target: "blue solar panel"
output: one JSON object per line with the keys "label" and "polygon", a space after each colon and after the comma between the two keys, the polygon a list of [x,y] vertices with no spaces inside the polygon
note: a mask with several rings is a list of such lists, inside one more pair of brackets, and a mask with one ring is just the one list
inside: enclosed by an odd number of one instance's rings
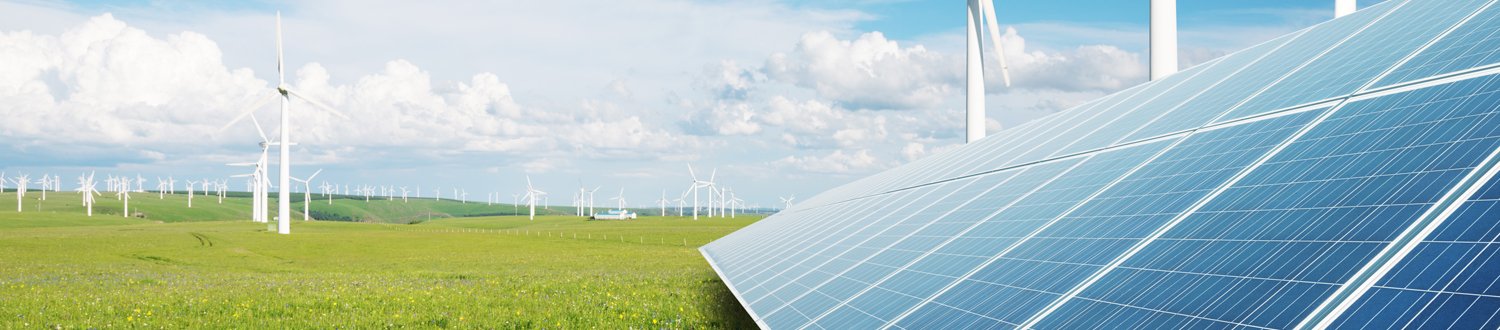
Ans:
{"label": "blue solar panel", "polygon": [[1403,3],[1392,2],[1391,6],[1402,6],[1374,20],[1370,25],[1315,59],[1302,68],[1291,73],[1224,117],[1228,119],[1244,117],[1306,103],[1340,97],[1354,92],[1408,56],[1472,14],[1487,2],[1470,0],[1426,0]]}
{"label": "blue solar panel", "polygon": [[902,327],[927,328],[1017,326],[1077,285],[1176,215],[1289,137],[1320,112],[1310,111],[1254,123],[1195,134],[1100,195],[1089,200],[1081,207],[1065,215],[1006,254],[992,256],[989,263],[898,323]]}
{"label": "blue solar panel", "polygon": [[1491,2],[1488,7],[1452,33],[1440,39],[1434,44],[1400,67],[1388,76],[1382,79],[1378,86],[1384,86],[1454,72],[1491,65],[1500,62],[1500,10]]}
{"label": "blue solar panel", "polygon": [[1465,204],[1429,239],[1423,242],[1334,323],[1334,328],[1388,329],[1421,328],[1494,329],[1500,326],[1500,270],[1500,231],[1495,214],[1500,214],[1500,179],[1491,182],[1477,196]]}
{"label": "blue solar panel", "polygon": [[[1341,328],[1493,328],[1500,324],[1500,230],[1500,178],[1481,188],[1500,166],[1500,69],[1450,75],[1491,63],[1495,3],[1452,0],[1410,1],[1392,0],[1164,78],[829,191],[705,246],[700,250],[760,325],[772,328],[1281,328],[1329,325]],[[1368,88],[1372,81],[1415,82],[1404,86]]]}
{"label": "blue solar panel", "polygon": [[[1224,325],[1287,328],[1295,324],[1435,202],[1490,151],[1500,147],[1500,119],[1494,106],[1463,106],[1467,104],[1500,104],[1492,78],[1473,80],[1351,103],[1192,215],[1055,313],[1072,317],[1052,317],[1037,325],[1049,328],[1071,328],[1103,322],[1129,326],[1150,325],[1122,323],[1125,318],[1142,322],[1192,315],[1196,322],[1220,322]],[[1088,318],[1102,310],[1110,311],[1107,318]],[[1164,283],[1153,287],[1140,287],[1144,283]]]}

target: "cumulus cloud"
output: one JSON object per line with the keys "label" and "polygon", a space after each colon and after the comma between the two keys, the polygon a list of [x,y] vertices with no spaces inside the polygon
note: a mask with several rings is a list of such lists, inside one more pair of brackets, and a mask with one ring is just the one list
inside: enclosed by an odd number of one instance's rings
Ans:
{"label": "cumulus cloud", "polygon": [[[842,40],[828,32],[814,32],[805,35],[790,52],[771,54],[761,70],[772,80],[814,90],[819,97],[830,100],[852,109],[902,110],[931,108],[963,93],[964,54],[933,51],[922,45],[902,45],[878,32],[865,33],[851,40]],[[1107,45],[1086,45],[1063,51],[1028,50],[1026,40],[1012,27],[1005,30],[1001,40],[1014,85],[1010,88],[988,88],[990,93],[1004,93],[1010,90],[1105,91],[1116,90],[1145,81],[1146,68],[1140,55]],[[986,70],[987,86],[1003,85],[1002,76],[993,70]],[[999,67],[992,50],[987,47],[987,68]]]}
{"label": "cumulus cloud", "polygon": [[773,164],[780,167],[793,169],[805,172],[833,174],[847,174],[865,171],[878,168],[882,165],[868,150],[862,149],[847,153],[843,150],[836,150],[826,155],[820,156],[813,155],[800,157],[790,156],[777,160]]}
{"label": "cumulus cloud", "polygon": [[[25,31],[0,33],[0,57],[8,60],[0,69],[0,119],[16,124],[0,126],[0,138],[40,145],[98,144],[148,146],[169,154],[255,139],[249,124],[218,135],[217,130],[227,119],[255,101],[274,95],[270,83],[256,78],[250,69],[225,67],[217,43],[198,33],[183,32],[156,38],[107,14],[92,19],[57,36],[41,35]],[[635,152],[669,152],[698,143],[695,139],[649,125],[635,115],[605,111],[556,111],[522,105],[498,75],[480,72],[463,81],[439,81],[414,63],[400,59],[387,62],[380,71],[359,77],[349,84],[334,84],[327,69],[317,63],[305,64],[288,77],[295,90],[350,117],[346,120],[314,108],[303,100],[292,100],[294,140],[305,148],[320,145],[343,149],[337,153],[358,156],[360,148],[408,148],[416,154],[436,155],[471,152],[522,154],[583,151],[593,157],[642,157]],[[267,131],[276,131],[274,105],[256,111]]]}

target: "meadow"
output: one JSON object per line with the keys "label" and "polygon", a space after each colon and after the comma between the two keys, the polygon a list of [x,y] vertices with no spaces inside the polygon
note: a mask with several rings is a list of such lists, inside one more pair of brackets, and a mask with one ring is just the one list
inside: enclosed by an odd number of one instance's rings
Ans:
{"label": "meadow", "polygon": [[194,209],[185,209],[185,201],[140,194],[131,203],[151,215],[144,219],[108,213],[119,201],[102,196],[94,217],[85,217],[74,193],[53,194],[35,210],[16,214],[14,192],[0,193],[0,328],[320,328],[343,327],[488,328],[656,328],[709,329],[754,328],[753,323],[695,249],[700,245],[754,222],[758,217],[694,220],[677,217],[646,217],[633,221],[585,221],[581,217],[553,215],[530,221],[523,216],[437,217],[426,221],[427,210],[462,211],[477,205],[433,200],[429,206],[395,206],[398,201],[349,202],[345,214],[366,212],[389,220],[424,216],[414,224],[331,221],[294,222],[292,236],[266,233],[266,225],[235,219],[248,216],[248,198],[229,198],[224,205],[194,202]]}

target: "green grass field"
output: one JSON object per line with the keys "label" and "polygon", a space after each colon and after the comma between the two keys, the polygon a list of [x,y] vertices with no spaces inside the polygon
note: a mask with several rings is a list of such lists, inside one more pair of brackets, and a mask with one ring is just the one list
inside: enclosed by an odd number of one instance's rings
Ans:
{"label": "green grass field", "polygon": [[[112,196],[101,197],[94,217],[84,217],[76,193],[49,194],[50,201],[28,204],[26,213],[15,213],[14,192],[0,193],[0,328],[100,328],[123,327],[170,328],[307,328],[311,327],[534,328],[754,328],[753,323],[695,249],[700,245],[754,222],[757,217],[694,220],[679,218],[644,217],[635,221],[588,221],[572,216],[543,216],[532,222],[516,216],[440,218],[415,224],[394,224],[319,221],[294,223],[292,236],[267,233],[265,225],[236,219],[247,218],[249,199],[230,198],[222,205],[201,197],[187,210],[185,200],[157,199],[155,194],[137,194],[131,208],[148,214],[146,219],[122,217]],[[488,210],[449,201],[430,201],[426,207],[390,201],[359,208],[363,201],[335,200],[335,206],[345,206],[344,215],[362,212],[392,223],[442,210],[445,216],[477,214]]]}

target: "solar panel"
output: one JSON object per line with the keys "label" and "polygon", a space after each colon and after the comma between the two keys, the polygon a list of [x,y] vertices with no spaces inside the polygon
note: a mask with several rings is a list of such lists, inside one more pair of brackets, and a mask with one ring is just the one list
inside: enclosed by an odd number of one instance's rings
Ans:
{"label": "solar panel", "polygon": [[1386,327],[1493,328],[1500,324],[1500,227],[1500,177],[1500,54],[1500,12],[1492,1],[1392,1],[1249,48],[1163,79],[1138,86],[919,161],[836,188],[700,248],[702,253],[760,326],[770,328],[1201,328]]}

